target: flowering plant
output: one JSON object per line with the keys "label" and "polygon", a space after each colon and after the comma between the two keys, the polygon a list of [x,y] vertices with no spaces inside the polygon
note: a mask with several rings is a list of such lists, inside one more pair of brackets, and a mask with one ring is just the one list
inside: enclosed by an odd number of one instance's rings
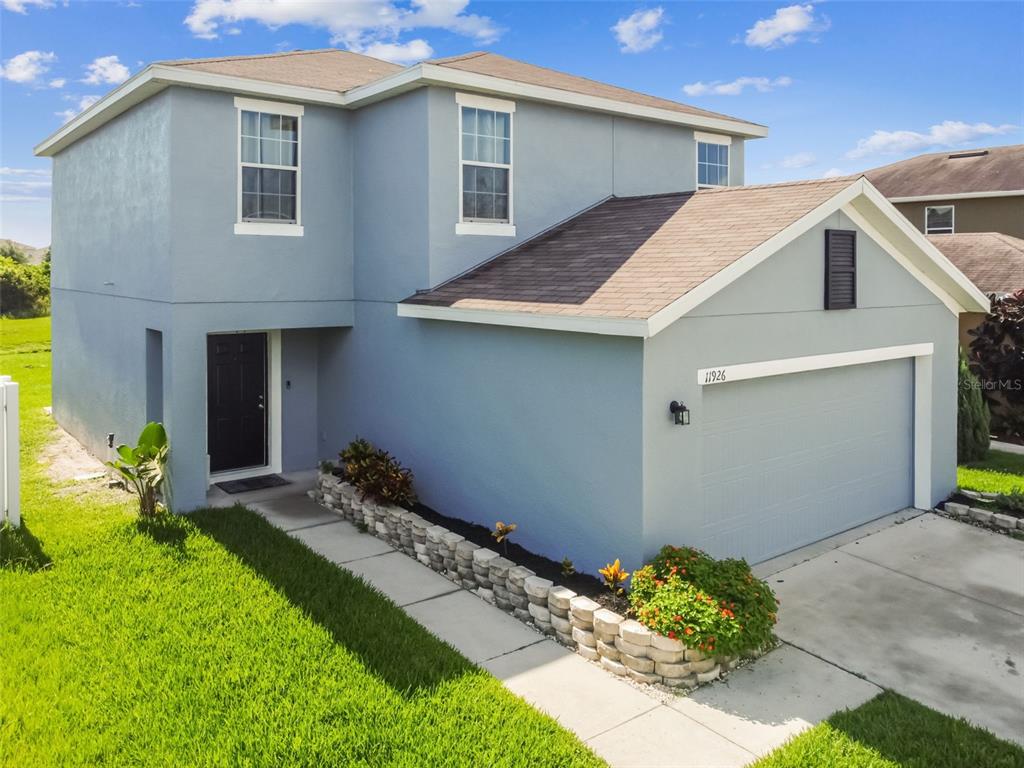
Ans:
{"label": "flowering plant", "polygon": [[772,638],[772,629],[777,619],[778,601],[768,585],[755,578],[746,561],[730,559],[720,561],[695,548],[666,546],[650,563],[634,573],[631,584],[630,603],[639,620],[651,629],[703,652],[731,655],[768,645]]}
{"label": "flowering plant", "polygon": [[613,594],[620,594],[623,590],[621,586],[624,581],[629,577],[629,572],[623,569],[618,558],[613,562],[598,570],[604,579],[606,585]]}

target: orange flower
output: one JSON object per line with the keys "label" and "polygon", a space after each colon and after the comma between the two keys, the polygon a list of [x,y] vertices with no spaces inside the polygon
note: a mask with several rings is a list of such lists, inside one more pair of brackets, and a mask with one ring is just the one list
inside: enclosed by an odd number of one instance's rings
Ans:
{"label": "orange flower", "polygon": [[687,627],[683,630],[687,636],[692,635],[694,631],[691,627]]}
{"label": "orange flower", "polygon": [[677,638],[675,632],[670,630],[668,633],[668,637],[673,640]]}

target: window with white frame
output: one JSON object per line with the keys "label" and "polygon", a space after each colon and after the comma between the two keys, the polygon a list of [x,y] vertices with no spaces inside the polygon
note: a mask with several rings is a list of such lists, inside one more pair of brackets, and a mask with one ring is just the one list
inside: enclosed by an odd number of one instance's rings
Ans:
{"label": "window with white frame", "polygon": [[729,155],[730,147],[726,137],[712,137],[702,138],[698,136],[697,145],[697,183],[699,187],[706,187],[729,186]]}
{"label": "window with white frame", "polygon": [[235,102],[239,110],[239,224],[257,224],[298,225],[300,220],[300,127],[303,108],[293,104],[278,104],[238,98]]}
{"label": "window with white frame", "polygon": [[515,107],[514,103],[466,94],[457,94],[460,124],[460,222],[502,225],[512,224],[512,117]]}
{"label": "window with white frame", "polygon": [[925,234],[950,234],[954,233],[954,206],[950,205],[944,206],[930,206],[925,208]]}

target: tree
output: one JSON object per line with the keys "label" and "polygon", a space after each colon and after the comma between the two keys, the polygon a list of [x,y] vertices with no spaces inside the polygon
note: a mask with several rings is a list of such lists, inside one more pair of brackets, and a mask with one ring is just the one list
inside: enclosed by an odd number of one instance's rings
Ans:
{"label": "tree", "polygon": [[10,240],[0,241],[0,258],[7,259],[24,265],[27,261],[27,255]]}
{"label": "tree", "polygon": [[992,309],[982,323],[969,333],[974,337],[970,345],[969,358],[970,369],[981,381],[983,394],[991,412],[993,423],[999,431],[1010,436],[1024,437],[1024,289],[1000,298],[992,297]]}
{"label": "tree", "polygon": [[970,371],[965,354],[961,351],[959,363],[958,384],[957,451],[957,459],[960,464],[983,459],[989,447],[989,412],[982,395],[981,385],[977,377]]}

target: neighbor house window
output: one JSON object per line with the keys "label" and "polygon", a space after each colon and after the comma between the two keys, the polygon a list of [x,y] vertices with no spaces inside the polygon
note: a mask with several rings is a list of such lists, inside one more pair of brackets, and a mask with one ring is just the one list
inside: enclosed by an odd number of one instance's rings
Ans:
{"label": "neighbor house window", "polygon": [[729,173],[730,137],[704,134],[697,133],[697,187],[716,187],[729,185]]}
{"label": "neighbor house window", "polygon": [[951,205],[947,206],[930,206],[925,208],[925,234],[950,234],[954,233],[954,206]]}
{"label": "neighbor house window", "polygon": [[515,103],[468,94],[456,94],[459,113],[460,189],[460,217],[457,234],[515,234],[511,227],[513,217],[512,188],[512,125]]}
{"label": "neighbor house window", "polygon": [[300,128],[303,108],[292,104],[280,104],[239,98],[234,101],[239,112],[239,207],[236,233],[249,234],[300,234]]}

